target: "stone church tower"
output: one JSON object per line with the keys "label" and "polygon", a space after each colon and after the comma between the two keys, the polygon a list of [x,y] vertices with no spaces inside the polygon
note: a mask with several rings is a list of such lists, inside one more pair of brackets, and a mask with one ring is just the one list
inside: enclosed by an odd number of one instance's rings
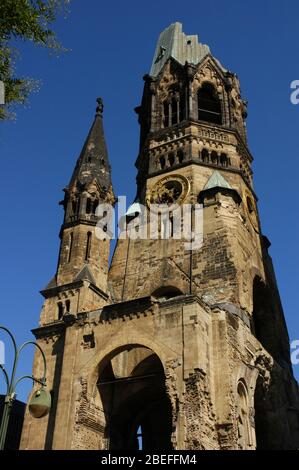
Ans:
{"label": "stone church tower", "polygon": [[[103,130],[103,104],[99,98],[95,119],[78,160],[63,200],[64,219],[60,234],[61,243],[56,275],[42,293],[45,299],[39,327],[33,332],[48,358],[48,387],[52,395],[52,407],[49,415],[36,420],[26,413],[21,445],[22,449],[138,449],[141,444],[144,450],[197,449],[294,449],[299,448],[299,403],[298,386],[293,377],[289,351],[289,339],[269,252],[270,242],[262,232],[252,178],[252,156],[248,148],[246,130],[246,102],[241,98],[239,79],[212,56],[208,46],[199,43],[196,35],[184,35],[181,23],[174,23],[160,34],[149,76],[144,76],[145,84],[141,104],[136,110],[141,128],[140,149],[137,161],[137,198],[126,214],[128,224],[118,241],[109,267],[110,241],[97,236],[95,228],[100,218],[96,208],[101,203],[116,204],[111,183],[110,168]],[[149,233],[148,219],[139,217],[143,205],[148,212],[154,203],[174,205],[180,209],[185,205],[202,208],[203,238],[199,246],[186,247],[186,241],[174,236],[173,214],[166,226],[159,215],[155,236],[139,237],[135,233]],[[38,353],[34,361],[34,374],[41,377],[42,363]]]}

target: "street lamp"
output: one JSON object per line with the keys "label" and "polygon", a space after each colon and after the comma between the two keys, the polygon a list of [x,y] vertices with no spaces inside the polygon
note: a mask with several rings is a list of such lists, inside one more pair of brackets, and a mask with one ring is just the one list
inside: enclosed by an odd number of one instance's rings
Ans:
{"label": "street lamp", "polygon": [[[5,327],[0,325],[0,329],[5,331],[10,337],[13,344],[14,352],[14,357],[13,366],[10,378],[3,364],[0,364],[0,368],[4,375],[7,388],[5,397],[2,417],[0,429],[0,450],[4,449],[5,442],[8,426],[11,411],[16,395],[16,388],[19,382],[26,378],[30,379],[35,383],[41,384],[41,388],[34,393],[29,402],[29,411],[36,419],[44,416],[48,413],[51,406],[51,394],[45,389],[46,383],[46,359],[42,349],[35,341],[28,341],[24,343],[18,348],[15,340],[11,332]],[[42,354],[44,366],[44,371],[42,379],[38,379],[33,376],[25,375],[16,380],[15,376],[20,354],[27,345],[34,345]]]}

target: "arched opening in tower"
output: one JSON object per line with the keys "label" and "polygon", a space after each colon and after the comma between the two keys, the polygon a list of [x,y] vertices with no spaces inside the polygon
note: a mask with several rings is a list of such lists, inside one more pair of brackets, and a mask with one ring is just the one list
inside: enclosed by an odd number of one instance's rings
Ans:
{"label": "arched opening in tower", "polygon": [[150,451],[171,449],[172,417],[171,403],[166,391],[164,370],[160,359],[151,349],[137,345],[129,345],[114,352],[100,364],[98,387],[106,421],[106,436],[111,450],[124,449],[136,450],[140,449]]}
{"label": "arched opening in tower", "polygon": [[154,291],[151,295],[155,298],[161,300],[165,300],[182,295],[183,295],[183,292],[177,288],[173,286],[162,286]]}
{"label": "arched opening in tower", "polygon": [[216,124],[222,124],[222,120],[221,105],[219,98],[215,89],[213,85],[209,83],[204,83],[198,91],[197,98],[198,96],[198,120],[204,121]]}

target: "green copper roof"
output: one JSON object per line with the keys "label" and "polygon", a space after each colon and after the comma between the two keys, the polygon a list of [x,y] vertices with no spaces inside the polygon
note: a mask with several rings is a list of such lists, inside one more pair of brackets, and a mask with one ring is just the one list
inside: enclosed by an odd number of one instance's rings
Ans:
{"label": "green copper roof", "polygon": [[232,189],[230,185],[226,180],[218,171],[214,171],[214,172],[209,179],[204,188],[204,190],[210,189],[218,187],[223,188]]}
{"label": "green copper roof", "polygon": [[161,33],[159,37],[153,61],[150,72],[150,76],[157,76],[160,72],[163,66],[169,57],[172,57],[177,60],[180,64],[184,65],[186,62],[194,64],[198,64],[206,55],[210,53],[210,50],[208,46],[198,42],[198,35],[186,35],[182,30],[182,24],[179,22],[175,22],[163,31]]}

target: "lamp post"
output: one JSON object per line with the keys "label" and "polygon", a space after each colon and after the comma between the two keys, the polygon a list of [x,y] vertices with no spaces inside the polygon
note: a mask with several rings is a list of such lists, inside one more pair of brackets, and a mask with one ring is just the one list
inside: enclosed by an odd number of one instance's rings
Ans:
{"label": "lamp post", "polygon": [[[0,325],[0,330],[4,330],[9,336],[12,342],[14,351],[14,357],[12,370],[10,378],[3,364],[0,364],[0,370],[2,371],[5,378],[6,386],[6,392],[0,429],[0,450],[3,450],[4,448],[10,415],[13,404],[16,397],[16,387],[22,380],[27,378],[32,380],[33,382],[41,385],[41,388],[35,392],[30,401],[29,406],[29,410],[32,415],[37,418],[44,416],[48,413],[51,405],[51,394],[45,389],[46,383],[46,359],[42,349],[35,341],[28,341],[24,343],[18,348],[15,340],[11,332],[5,327]],[[43,376],[40,380],[33,376],[25,375],[17,379],[16,378],[16,372],[19,358],[22,351],[27,345],[34,345],[40,352],[43,358],[44,368]]]}

